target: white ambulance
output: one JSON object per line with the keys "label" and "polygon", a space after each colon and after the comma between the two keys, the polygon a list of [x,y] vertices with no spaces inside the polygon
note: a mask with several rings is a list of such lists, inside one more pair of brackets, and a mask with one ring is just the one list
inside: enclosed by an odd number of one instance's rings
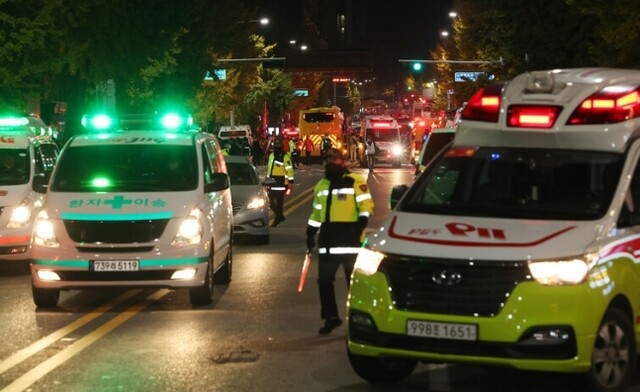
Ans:
{"label": "white ambulance", "polygon": [[87,122],[96,132],[75,135],[65,144],[52,175],[44,205],[36,219],[31,250],[31,268],[34,302],[39,307],[52,307],[58,304],[60,290],[113,286],[189,288],[192,305],[206,305],[212,303],[214,276],[217,283],[230,282],[232,267],[232,208],[228,177],[224,159],[215,136],[207,133],[191,131],[187,117],[169,113],[163,116],[122,117],[116,121],[106,116],[90,117]]}
{"label": "white ambulance", "polygon": [[44,181],[48,180],[58,154],[58,147],[52,139],[46,134],[46,126],[40,118],[29,115],[9,115],[0,117],[0,260],[25,260],[29,258],[28,251],[34,219],[44,199],[44,188],[34,189],[34,179]]}
{"label": "white ambulance", "polygon": [[[386,115],[367,115],[362,120],[361,131],[364,143],[371,138],[379,148],[379,153],[376,154],[376,163],[386,163],[390,164],[395,168],[400,168],[404,157],[405,149],[401,139],[400,126],[398,122],[394,117]],[[363,153],[363,158],[361,161],[361,167],[367,167],[366,157]]]}
{"label": "white ambulance", "polygon": [[582,375],[584,386],[576,390],[623,392],[635,381],[640,325],[640,71],[599,68],[549,70],[523,74],[506,83],[489,86],[475,93],[464,110],[451,148],[431,164],[410,188],[399,186],[391,193],[394,209],[380,230],[370,235],[356,262],[348,299],[348,356],[355,372],[370,382],[396,382],[410,375],[418,362],[460,363]]}

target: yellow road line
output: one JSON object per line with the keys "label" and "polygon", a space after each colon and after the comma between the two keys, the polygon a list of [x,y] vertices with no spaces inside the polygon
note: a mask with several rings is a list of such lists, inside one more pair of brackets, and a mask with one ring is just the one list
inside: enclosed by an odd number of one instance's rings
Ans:
{"label": "yellow road line", "polygon": [[117,305],[142,291],[143,290],[129,290],[106,304],[99,307],[82,317],[62,328],[39,340],[27,347],[15,353],[0,363],[0,375],[7,370],[45,348],[58,340],[102,315]]}
{"label": "yellow road line", "polygon": [[17,379],[2,390],[2,392],[20,392],[25,390],[33,384],[74,356],[137,314],[154,301],[158,300],[171,291],[168,289],[161,289],[148,296],[143,303],[139,303],[132,306],[95,330],[50,358],[41,363]]}

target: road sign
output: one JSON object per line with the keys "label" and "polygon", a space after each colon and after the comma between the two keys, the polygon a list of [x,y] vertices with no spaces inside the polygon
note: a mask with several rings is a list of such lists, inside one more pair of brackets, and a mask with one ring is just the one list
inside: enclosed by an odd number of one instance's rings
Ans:
{"label": "road sign", "polygon": [[296,97],[307,97],[309,96],[309,92],[308,89],[304,88],[296,88],[298,89],[293,89],[292,92],[295,98]]}
{"label": "road sign", "polygon": [[457,82],[476,81],[481,76],[486,75],[487,79],[490,80],[494,79],[494,75],[484,72],[480,71],[455,71],[454,74],[454,81]]}

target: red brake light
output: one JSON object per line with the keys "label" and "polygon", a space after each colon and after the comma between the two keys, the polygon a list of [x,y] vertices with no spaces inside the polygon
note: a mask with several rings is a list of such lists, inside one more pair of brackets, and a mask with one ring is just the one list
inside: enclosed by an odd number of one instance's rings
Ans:
{"label": "red brake light", "polygon": [[472,157],[476,152],[478,148],[479,147],[453,147],[446,151],[445,156],[448,157],[457,157],[455,158],[464,157]]}
{"label": "red brake light", "polygon": [[574,111],[567,122],[568,125],[599,124],[613,123],[620,122],[634,118],[640,117],[640,87],[636,86],[608,86],[584,100]]}
{"label": "red brake light", "polygon": [[558,106],[539,106],[513,105],[508,108],[507,121],[508,125],[513,127],[543,128],[547,129],[553,126],[562,108]]}
{"label": "red brake light", "polygon": [[461,114],[461,118],[469,120],[491,122],[498,122],[499,111],[501,102],[501,94],[504,84],[495,84],[479,90],[471,97]]}

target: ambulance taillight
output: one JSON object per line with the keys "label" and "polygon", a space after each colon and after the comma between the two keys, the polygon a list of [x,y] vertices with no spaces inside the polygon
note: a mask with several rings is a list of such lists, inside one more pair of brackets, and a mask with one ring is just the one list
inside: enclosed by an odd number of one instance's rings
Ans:
{"label": "ambulance taillight", "polygon": [[640,86],[633,86],[626,85],[622,86],[608,86],[597,92],[586,99],[575,109],[567,122],[567,125],[576,125],[599,124],[616,123],[639,117],[640,115]]}
{"label": "ambulance taillight", "polygon": [[504,84],[496,84],[485,87],[479,90],[470,98],[461,115],[463,119],[476,121],[491,122],[497,122],[498,119],[501,101],[501,95]]}

